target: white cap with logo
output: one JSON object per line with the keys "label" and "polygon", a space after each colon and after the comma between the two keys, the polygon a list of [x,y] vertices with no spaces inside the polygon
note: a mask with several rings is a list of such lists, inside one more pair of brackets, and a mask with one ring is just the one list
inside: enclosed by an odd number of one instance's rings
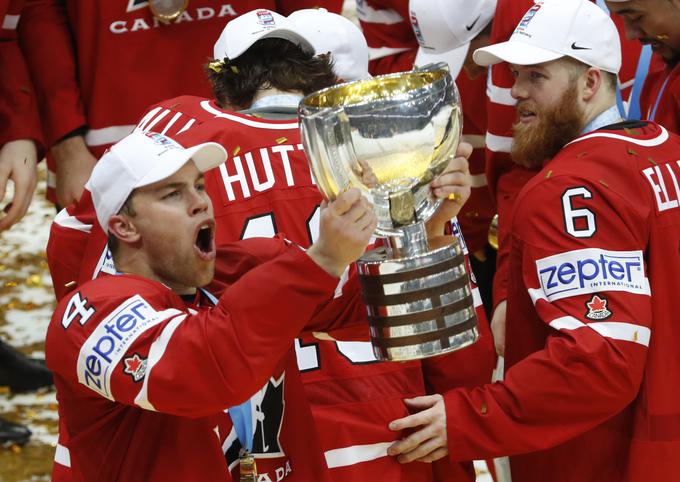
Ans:
{"label": "white cap with logo", "polygon": [[587,0],[540,0],[528,10],[508,41],[478,49],[473,53],[473,58],[476,63],[483,66],[493,65],[504,61],[515,65],[534,65],[558,59],[567,56],[578,60],[590,66],[615,74],[619,72],[621,65],[621,51],[619,35],[615,25],[609,16],[595,4]]}
{"label": "white cap with logo", "polygon": [[346,81],[360,80],[371,77],[368,71],[369,52],[366,40],[360,29],[350,20],[340,15],[329,12],[324,8],[298,10],[289,15],[288,19],[293,25],[295,30],[311,42],[317,55],[324,54],[330,52],[333,62],[333,70],[337,77]]}
{"label": "white cap with logo", "polygon": [[448,63],[453,77],[457,76],[464,63],[469,47],[469,43],[487,26],[494,16],[497,0],[410,0],[409,5],[411,25],[420,46],[415,62],[418,67],[432,62],[444,61]]}
{"label": "white cap with logo", "polygon": [[96,164],[86,185],[87,189],[91,192],[97,218],[104,232],[108,232],[108,220],[119,211],[134,189],[152,184],[167,178],[184,166],[189,160],[193,160],[199,170],[204,172],[220,165],[227,159],[227,153],[221,145],[211,142],[200,144],[190,148],[185,148],[171,139],[161,134],[150,132],[135,131],[108,149]]}
{"label": "white cap with logo", "polygon": [[214,46],[213,57],[218,60],[226,58],[234,60],[259,40],[267,38],[281,38],[300,46],[305,52],[314,53],[314,48],[311,42],[303,35],[298,33],[290,21],[285,17],[275,12],[265,9],[257,9],[244,14],[232,20],[226,25]]}

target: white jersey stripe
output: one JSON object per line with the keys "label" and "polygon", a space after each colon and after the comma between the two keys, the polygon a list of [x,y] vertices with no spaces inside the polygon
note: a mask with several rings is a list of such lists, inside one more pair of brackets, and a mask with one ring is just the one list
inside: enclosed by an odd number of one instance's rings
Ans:
{"label": "white jersey stripe", "polygon": [[67,228],[76,230],[81,231],[85,233],[90,233],[93,225],[83,223],[75,217],[70,215],[66,209],[62,209],[54,218],[54,222],[60,226]]}
{"label": "white jersey stripe", "polygon": [[397,11],[390,9],[375,9],[365,3],[358,7],[357,8],[357,17],[362,21],[366,23],[371,23],[388,25],[397,24],[405,21]]}
{"label": "white jersey stripe", "polygon": [[142,387],[135,399],[135,403],[143,409],[155,411],[154,407],[148,399],[148,385],[152,369],[161,359],[174,332],[179,325],[186,318],[186,314],[176,317],[166,324],[158,338],[152,343],[147,360],[147,366]]}
{"label": "white jersey stripe", "polygon": [[329,469],[353,465],[387,456],[387,449],[394,441],[373,444],[352,446],[326,451],[325,454],[326,461]]}
{"label": "white jersey stripe", "polygon": [[490,74],[487,78],[487,95],[492,103],[509,106],[516,106],[516,100],[512,97],[510,88],[504,88],[496,86],[492,82]]}
{"label": "white jersey stripe", "polygon": [[485,136],[483,135],[474,135],[464,134],[462,140],[467,143],[471,144],[474,149],[480,149],[486,147]]}
{"label": "white jersey stripe", "polygon": [[85,136],[85,141],[88,146],[98,146],[110,144],[117,142],[134,131],[136,125],[124,125],[122,126],[115,126],[99,129],[90,129]]}
{"label": "white jersey stripe", "polygon": [[486,145],[488,149],[494,152],[503,152],[510,153],[513,139],[512,137],[495,135],[488,132],[486,134]]}
{"label": "white jersey stripe", "polygon": [[472,183],[471,187],[476,188],[484,187],[487,186],[487,179],[486,175],[482,173],[483,174],[472,175],[471,178]]}
{"label": "white jersey stripe", "polygon": [[602,336],[608,338],[636,343],[648,347],[651,333],[649,328],[630,323],[620,322],[595,322],[586,324],[575,318],[570,316],[566,316],[553,320],[548,324],[553,328],[559,330],[574,330],[582,328],[590,328]]}
{"label": "white jersey stripe", "polygon": [[2,25],[2,29],[11,30],[15,30],[17,27],[20,17],[20,15],[5,15]]}
{"label": "white jersey stripe", "polygon": [[578,138],[566,145],[568,145],[591,138],[600,137],[609,138],[629,142],[644,147],[650,147],[657,146],[665,142],[670,137],[667,131],[663,126],[659,126],[662,131],[660,135],[653,139],[643,140],[637,139],[627,136],[604,132],[595,132]]}
{"label": "white jersey stripe", "polygon": [[252,127],[273,130],[279,130],[298,129],[298,122],[282,123],[283,124],[261,122],[253,119],[244,118],[218,110],[211,106],[209,101],[202,101],[200,105],[202,108],[216,117],[224,118]]}
{"label": "white jersey stripe", "polygon": [[63,466],[70,468],[71,466],[70,453],[69,449],[62,445],[58,443],[55,451],[54,462]]}
{"label": "white jersey stripe", "polygon": [[170,109],[166,109],[156,117],[148,124],[144,130],[147,131],[153,131],[153,128],[164,118],[170,113]]}

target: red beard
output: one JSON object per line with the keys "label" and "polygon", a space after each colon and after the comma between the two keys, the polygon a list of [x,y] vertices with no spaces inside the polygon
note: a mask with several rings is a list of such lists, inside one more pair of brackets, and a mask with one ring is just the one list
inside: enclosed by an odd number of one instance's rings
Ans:
{"label": "red beard", "polygon": [[584,126],[583,121],[583,114],[577,102],[577,92],[576,87],[572,85],[564,94],[556,106],[543,111],[530,101],[523,101],[517,104],[518,117],[521,112],[531,111],[538,117],[538,123],[526,124],[517,121],[513,126],[514,137],[511,151],[511,155],[514,162],[528,169],[538,169],[542,167],[543,163],[551,159],[568,143],[577,137]]}

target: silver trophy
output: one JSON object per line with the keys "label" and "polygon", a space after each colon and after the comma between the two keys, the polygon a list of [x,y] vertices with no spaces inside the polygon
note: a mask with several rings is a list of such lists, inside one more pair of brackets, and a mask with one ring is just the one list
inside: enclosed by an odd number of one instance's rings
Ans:
{"label": "silver trophy", "polygon": [[319,188],[330,201],[350,187],[358,187],[373,204],[378,220],[376,234],[385,237],[385,246],[368,252],[357,262],[367,309],[374,352],[378,359],[400,361],[424,358],[453,351],[474,343],[478,338],[478,325],[462,249],[455,236],[444,236],[428,243],[425,223],[434,213],[441,202],[432,196],[429,183],[443,171],[455,153],[461,136],[462,118],[459,93],[445,63],[439,63],[417,70],[342,84],[313,93],[302,100],[299,109],[303,143]]}

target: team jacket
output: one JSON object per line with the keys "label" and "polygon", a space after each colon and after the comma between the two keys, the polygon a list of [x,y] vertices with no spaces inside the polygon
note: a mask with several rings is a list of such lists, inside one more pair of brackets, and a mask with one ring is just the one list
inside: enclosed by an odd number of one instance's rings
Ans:
{"label": "team jacket", "polygon": [[[524,184],[537,172],[522,168],[512,162],[510,155],[512,140],[512,125],[516,119],[515,101],[510,93],[514,80],[506,63],[501,63],[491,67],[489,71],[487,91],[487,115],[488,123],[486,137],[486,174],[491,193],[495,200],[499,219],[498,234],[500,247],[497,260],[497,271],[493,288],[494,305],[506,298],[509,264],[507,248],[507,239],[510,227],[507,222],[509,218],[518,194]],[[491,33],[491,43],[503,42],[509,39],[516,26],[527,11],[533,4],[533,0],[498,0]],[[639,42],[626,39],[621,19],[615,15],[613,19],[620,34],[623,62],[619,77],[623,98],[627,99],[633,83],[641,47]]]}
{"label": "team jacket", "polygon": [[645,82],[641,96],[641,111],[645,117],[665,127],[670,131],[676,133],[680,133],[680,64],[676,64],[649,74]]}
{"label": "team jacket", "polygon": [[37,108],[35,95],[25,62],[24,58],[17,42],[17,29],[21,16],[24,0],[0,0],[0,70],[2,77],[0,84],[0,147],[8,141],[20,139],[33,139],[39,147],[42,143],[42,136],[40,124],[37,114]]}
{"label": "team jacket", "polygon": [[[386,455],[386,448],[400,436],[386,429],[389,422],[408,413],[402,401],[405,396],[426,393],[425,381],[438,392],[457,386],[475,386],[488,381],[494,362],[490,336],[481,306],[478,310],[483,339],[471,347],[423,365],[417,362],[403,364],[377,363],[368,343],[326,341],[309,334],[296,343],[297,361],[319,431],[320,441],[314,448],[319,454],[324,454],[334,480],[370,481],[378,474],[390,474],[391,479],[414,482],[431,480],[432,474],[429,464],[402,465]],[[224,167],[206,173],[206,188],[213,202],[216,219],[218,244],[242,238],[270,236],[282,231],[287,238],[306,246],[316,239],[321,196],[313,181],[301,144],[296,120],[272,120],[221,110],[210,100],[186,96],[165,101],[150,109],[140,122],[139,128],[161,131],[188,145],[211,140],[221,143],[231,155]],[[56,286],[60,279],[88,279],[113,267],[107,259],[106,240],[92,217],[90,199],[86,197],[72,210],[64,211],[53,225],[48,248],[48,263],[58,267],[59,274],[52,271]],[[61,243],[84,246],[80,251],[87,254],[71,258],[57,255]],[[357,340],[352,335],[336,329],[336,339]],[[351,283],[337,292],[345,297],[354,288]],[[296,368],[286,367],[287,379],[291,379]],[[450,477],[462,469],[457,466],[447,471]],[[366,317],[362,311],[355,316],[362,321]],[[475,288],[476,305],[481,303]],[[350,282],[356,278],[350,273]]]}
{"label": "team jacket", "polygon": [[[200,295],[188,303],[160,283],[134,275],[103,276],[80,287],[59,303],[48,330],[46,350],[47,364],[55,374],[61,422],[68,434],[68,447],[73,480],[217,481],[230,479],[223,449],[229,463],[235,435],[224,410],[249,398],[253,394],[261,424],[256,425],[254,451],[261,449],[284,464],[270,473],[266,465],[260,470],[261,480],[277,480],[277,473],[299,473],[301,480],[322,480],[325,469],[322,459],[308,452],[315,436],[311,419],[302,409],[275,403],[285,391],[297,391],[298,398],[303,399],[301,387],[275,371],[285,362],[292,340],[303,328],[328,327],[342,318],[330,306],[338,281],[315,264],[302,250],[281,239],[268,240],[258,239],[219,248],[217,270],[223,292],[216,307],[208,307]],[[284,423],[284,416],[290,416],[293,423]],[[299,400],[287,398],[292,405]],[[330,312],[334,317],[325,323]]]}
{"label": "team jacket", "polygon": [[504,382],[471,390],[455,390],[445,395],[450,455],[455,459],[511,454],[512,481],[630,481],[671,480],[678,474],[680,404],[677,397],[680,368],[674,343],[680,329],[672,306],[679,278],[678,240],[680,236],[680,163],[680,139],[654,123],[627,123],[580,137],[568,145],[520,191],[511,224],[511,276],[508,291],[506,373]]}

